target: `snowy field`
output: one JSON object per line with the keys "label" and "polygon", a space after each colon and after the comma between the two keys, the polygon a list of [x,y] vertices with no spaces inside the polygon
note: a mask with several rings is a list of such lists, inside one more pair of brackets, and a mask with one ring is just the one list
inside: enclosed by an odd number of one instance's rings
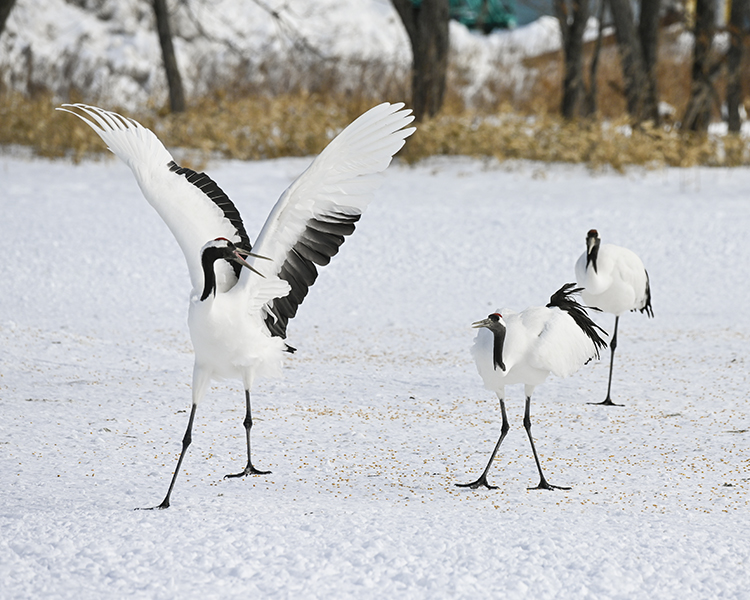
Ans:
{"label": "snowy field", "polygon": [[[290,341],[299,351],[287,359],[283,379],[259,381],[254,394],[254,463],[273,474],[232,481],[222,477],[244,467],[243,399],[239,381],[214,386],[198,411],[192,444],[168,511],[133,511],[162,501],[175,464],[189,409],[192,358],[186,319],[189,281],[182,253],[157,215],[143,199],[127,167],[113,160],[76,165],[4,154],[0,160],[0,597],[4,598],[488,598],[749,598],[750,591],[750,405],[748,401],[750,261],[750,170],[692,169],[593,174],[579,167],[437,159],[413,168],[395,164],[354,235],[318,280],[290,328]],[[620,409],[586,405],[605,396],[609,352],[569,379],[551,378],[536,390],[532,411],[535,438],[549,483],[573,486],[570,491],[526,491],[538,478],[522,423],[522,386],[508,388],[511,429],[489,475],[497,491],[455,488],[480,474],[500,430],[497,399],[483,387],[468,353],[475,332],[469,326],[499,306],[541,305],[564,282],[573,280],[573,265],[592,226],[606,242],[626,245],[642,256],[651,276],[655,319],[632,313],[622,318],[612,394]],[[237,204],[253,237],[281,191],[308,161],[286,159],[256,163],[214,162],[207,169]],[[614,318],[603,314],[598,320],[609,331]]]}

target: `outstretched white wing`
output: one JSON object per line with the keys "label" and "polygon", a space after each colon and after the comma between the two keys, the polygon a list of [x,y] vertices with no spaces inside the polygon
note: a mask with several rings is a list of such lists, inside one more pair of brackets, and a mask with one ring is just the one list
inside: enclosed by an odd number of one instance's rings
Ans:
{"label": "outstretched white wing", "polygon": [[[342,131],[280,197],[260,233],[254,252],[271,260],[248,258],[254,268],[271,279],[277,277],[288,283],[292,291],[283,297],[270,298],[265,306],[269,314],[266,323],[272,334],[285,337],[287,321],[294,315],[317,276],[317,266],[326,265],[355,226],[380,184],[379,174],[387,168],[392,158],[416,128],[406,126],[413,120],[410,110],[403,110],[403,104],[384,103],[366,112]],[[193,287],[198,290],[203,283],[200,252],[205,243],[219,237],[225,237],[249,252],[251,245],[238,211],[223,191],[207,175],[178,166],[155,134],[135,121],[113,112],[82,104],[66,104],[61,110],[74,114],[92,127],[114,153],[130,167],[145,197],[157,211],[175,236],[186,258]],[[258,280],[247,270],[242,270],[240,283],[243,288]]]}
{"label": "outstretched white wing", "polygon": [[[345,237],[353,232],[356,224],[380,184],[379,174],[387,168],[393,156],[404,144],[406,138],[416,130],[407,126],[413,119],[410,110],[402,110],[404,105],[383,103],[364,113],[341,132],[290,186],[276,203],[259,235],[254,252],[271,260],[254,259],[252,265],[267,277],[275,275],[291,284],[291,292],[287,296],[275,299],[268,304],[269,316],[265,322],[273,334],[285,337],[287,321],[294,315],[317,276],[317,266],[326,265],[337,252]],[[249,285],[253,278],[248,271],[244,271],[239,285]]]}
{"label": "outstretched white wing", "polygon": [[83,120],[97,133],[113,152],[130,167],[144,196],[164,220],[179,244],[186,258],[193,288],[200,289],[203,283],[203,276],[200,262],[200,252],[205,243],[219,237],[224,237],[246,250],[250,250],[250,242],[236,207],[216,183],[206,175],[177,165],[170,154],[153,132],[133,120],[103,109],[82,104],[66,104],[60,110],[71,113]]}

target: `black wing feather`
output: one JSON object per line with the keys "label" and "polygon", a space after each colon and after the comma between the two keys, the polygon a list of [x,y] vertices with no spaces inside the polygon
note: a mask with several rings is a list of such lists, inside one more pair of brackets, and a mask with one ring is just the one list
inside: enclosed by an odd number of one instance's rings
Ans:
{"label": "black wing feather", "polygon": [[302,258],[312,263],[323,266],[327,265],[330,261],[330,257],[323,252],[318,251],[309,241],[302,238],[294,247],[294,251],[298,253]]}
{"label": "black wing feather", "polygon": [[[187,181],[198,188],[221,209],[226,219],[231,223],[240,239],[235,245],[249,252],[253,249],[239,212],[236,207],[223,190],[204,172],[197,172],[191,169],[177,165],[174,161],[169,161],[168,166],[169,170],[185,177]],[[239,278],[242,266],[235,262],[231,263],[237,277]]]}
{"label": "black wing feather", "polygon": [[306,296],[310,286],[315,282],[318,273],[316,265],[325,267],[338,252],[346,237],[355,230],[355,224],[360,218],[360,214],[350,214],[338,211],[332,211],[308,220],[304,231],[288,254],[279,272],[279,277],[289,283],[292,289],[286,297],[274,299],[269,308],[270,312],[265,321],[271,335],[285,338],[288,321],[295,316],[298,308]]}

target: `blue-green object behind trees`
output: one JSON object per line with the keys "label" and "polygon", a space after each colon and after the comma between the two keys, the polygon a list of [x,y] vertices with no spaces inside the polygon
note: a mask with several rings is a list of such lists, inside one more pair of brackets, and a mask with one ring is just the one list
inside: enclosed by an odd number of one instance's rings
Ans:
{"label": "blue-green object behind trees", "polygon": [[486,33],[498,28],[509,29],[515,27],[517,23],[516,16],[516,7],[515,0],[450,0],[450,17],[465,25],[470,29],[476,29]]}
{"label": "blue-green object behind trees", "polygon": [[[462,23],[470,29],[477,29],[489,34],[492,30],[499,28],[507,29],[514,28],[517,24],[515,0],[449,0],[450,12],[450,18]],[[413,6],[418,7],[422,4],[422,0],[412,0]]]}

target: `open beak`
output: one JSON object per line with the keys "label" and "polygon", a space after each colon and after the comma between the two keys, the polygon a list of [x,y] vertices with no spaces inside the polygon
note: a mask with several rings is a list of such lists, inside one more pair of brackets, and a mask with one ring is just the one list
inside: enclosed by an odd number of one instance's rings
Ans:
{"label": "open beak", "polygon": [[240,248],[236,248],[236,253],[242,256],[248,256],[265,260],[272,260],[271,258],[256,254],[245,250]]}
{"label": "open beak", "polygon": [[479,321],[472,324],[472,328],[477,328],[488,327],[489,325],[489,319],[486,319]]}
{"label": "open beak", "polygon": [[236,248],[232,255],[232,259],[236,262],[252,271],[260,276],[265,278],[265,276],[257,270],[244,259],[241,254],[245,254],[247,256],[251,256],[259,258],[264,258],[242,250]]}

